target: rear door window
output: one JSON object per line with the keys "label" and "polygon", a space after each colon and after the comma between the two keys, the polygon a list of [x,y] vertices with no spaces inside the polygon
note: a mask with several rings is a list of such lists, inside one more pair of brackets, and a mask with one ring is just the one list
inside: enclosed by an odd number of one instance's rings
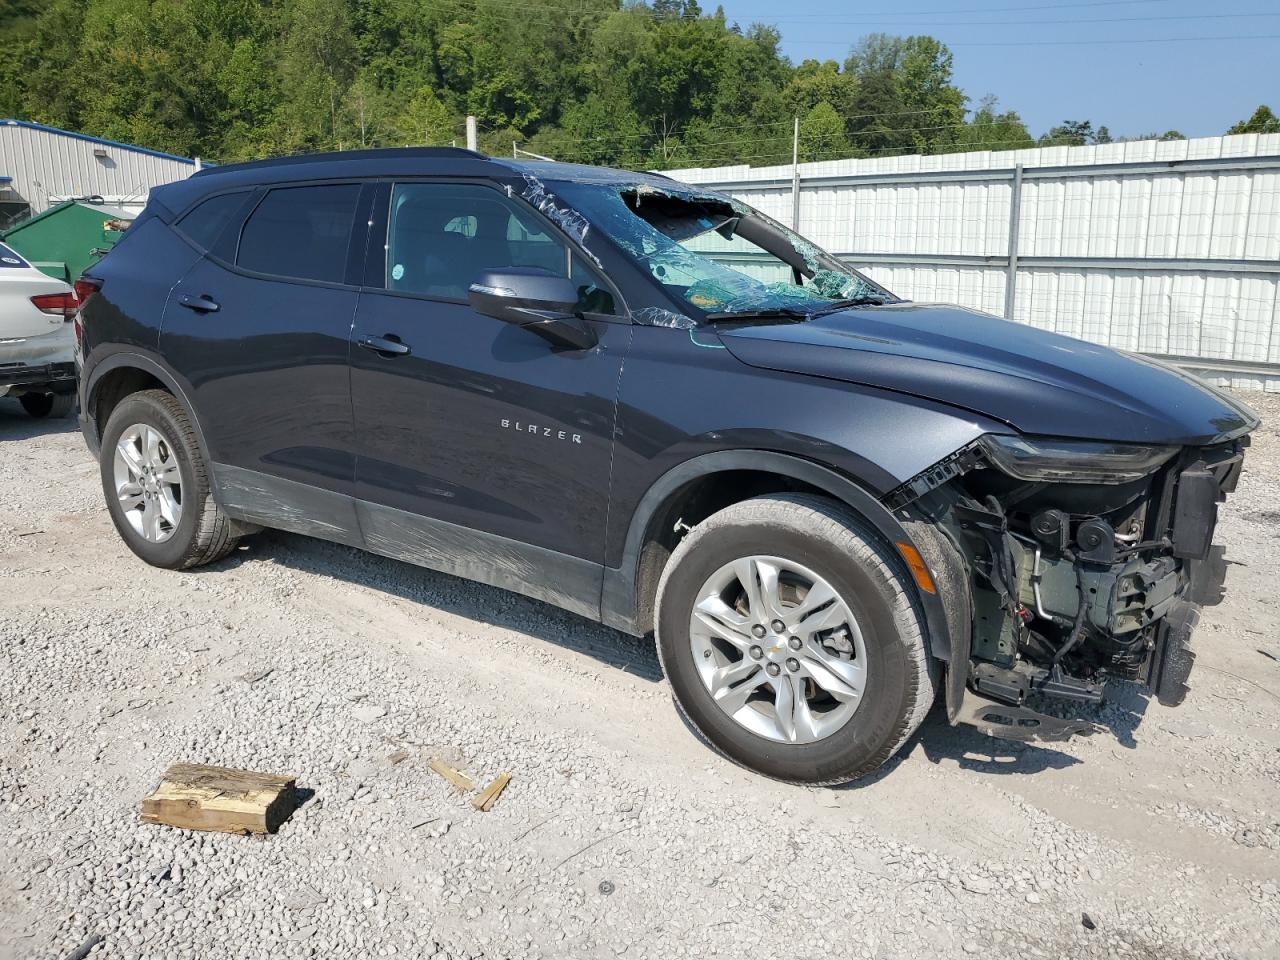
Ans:
{"label": "rear door window", "polygon": [[271,190],[248,218],[241,233],[236,262],[238,266],[249,271],[281,277],[342,283],[345,279],[348,250],[360,188],[357,183],[279,188]]}
{"label": "rear door window", "polygon": [[208,251],[213,248],[223,231],[235,216],[249,195],[249,191],[240,191],[211,197],[201,202],[178,221],[177,228],[202,250]]}

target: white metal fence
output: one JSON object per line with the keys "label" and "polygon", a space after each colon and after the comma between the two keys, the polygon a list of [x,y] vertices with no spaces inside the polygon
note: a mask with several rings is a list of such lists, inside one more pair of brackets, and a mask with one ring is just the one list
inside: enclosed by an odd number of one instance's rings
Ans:
{"label": "white metal fence", "polygon": [[[908,299],[955,303],[1099,343],[1174,359],[1236,389],[1280,389],[1280,133],[929,156],[906,156],[800,164],[798,231]],[[757,168],[744,166],[666,171],[676,179],[726,192],[786,223],[793,221],[793,168],[789,165]]]}

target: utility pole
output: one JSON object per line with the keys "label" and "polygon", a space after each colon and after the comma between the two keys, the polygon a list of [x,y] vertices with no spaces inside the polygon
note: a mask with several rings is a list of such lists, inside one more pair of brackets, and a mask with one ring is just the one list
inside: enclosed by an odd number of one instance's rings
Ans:
{"label": "utility pole", "polygon": [[1023,178],[1023,164],[1018,164],[1014,167],[1011,189],[1008,245],[1007,250],[1007,265],[1004,318],[1012,321],[1015,306],[1018,268],[1021,198]]}
{"label": "utility pole", "polygon": [[792,229],[799,233],[800,207],[800,178],[798,166],[798,148],[800,120],[798,116],[794,118],[793,139],[792,216]]}
{"label": "utility pole", "polygon": [[466,118],[466,139],[467,149],[477,152],[477,121],[475,116],[469,115]]}

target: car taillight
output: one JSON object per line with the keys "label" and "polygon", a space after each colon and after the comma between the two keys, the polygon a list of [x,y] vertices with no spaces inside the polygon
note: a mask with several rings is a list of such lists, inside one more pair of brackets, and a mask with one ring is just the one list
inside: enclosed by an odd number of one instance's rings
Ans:
{"label": "car taillight", "polygon": [[70,292],[31,296],[30,300],[33,305],[42,312],[51,315],[59,315],[68,319],[72,318],[77,314],[80,304],[75,293]]}
{"label": "car taillight", "polygon": [[101,281],[91,278],[82,276],[73,283],[75,295],[78,301],[78,307],[74,321],[74,330],[77,343],[83,347],[83,308],[92,296],[98,292],[101,287]]}
{"label": "car taillight", "polygon": [[101,286],[101,282],[92,278],[82,277],[74,282],[74,292],[81,305],[85,304],[92,296],[98,292]]}

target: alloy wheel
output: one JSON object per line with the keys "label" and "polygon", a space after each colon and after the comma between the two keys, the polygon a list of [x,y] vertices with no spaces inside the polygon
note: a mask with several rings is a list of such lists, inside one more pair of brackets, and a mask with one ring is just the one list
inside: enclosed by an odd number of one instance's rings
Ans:
{"label": "alloy wheel", "polygon": [[156,427],[136,422],[122,432],[116,445],[113,468],[116,493],[124,516],[134,531],[146,540],[157,543],[167,541],[174,533],[182,517],[182,486],[180,469],[172,443]]}
{"label": "alloy wheel", "polygon": [[749,556],[730,562],[714,573],[698,591],[690,622],[690,641],[697,672],[718,706],[744,728],[767,739],[792,744],[812,743],[830,736],[847,724],[862,702],[867,680],[867,657],[862,633],[845,600],[825,579],[797,562],[770,556]]}

